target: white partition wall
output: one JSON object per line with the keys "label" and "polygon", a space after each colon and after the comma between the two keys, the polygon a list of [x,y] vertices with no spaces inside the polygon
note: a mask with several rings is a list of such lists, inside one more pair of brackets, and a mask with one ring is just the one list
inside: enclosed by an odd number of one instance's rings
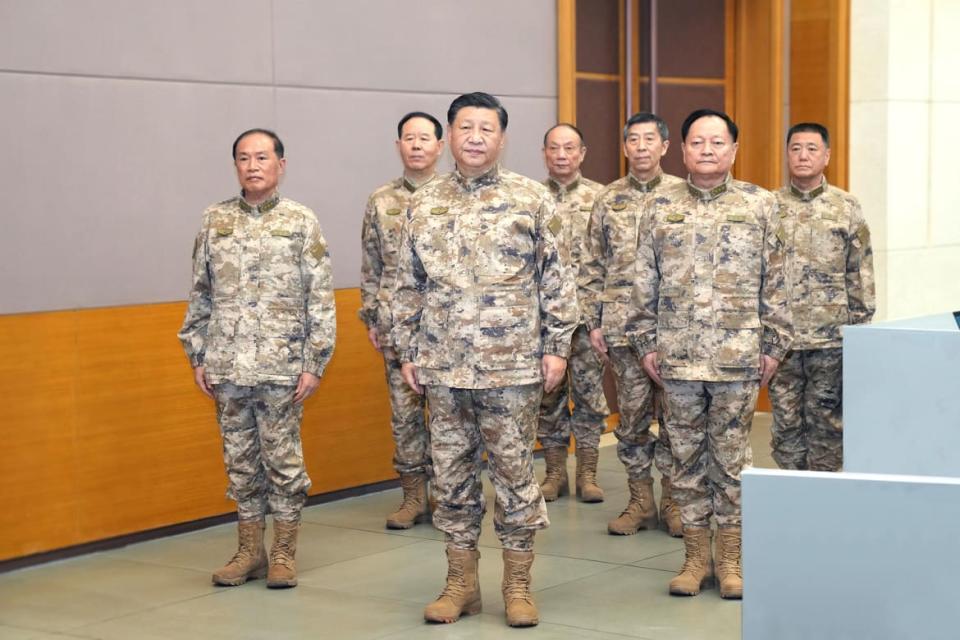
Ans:
{"label": "white partition wall", "polygon": [[893,473],[960,477],[960,331],[951,312],[938,315],[855,327],[844,328],[844,470],[849,471],[875,473]]}
{"label": "white partition wall", "polygon": [[960,559],[955,543],[960,532],[960,479],[851,473],[796,472],[754,469],[743,473],[743,557],[744,585],[742,639],[751,640],[954,640],[960,636],[956,608]]}

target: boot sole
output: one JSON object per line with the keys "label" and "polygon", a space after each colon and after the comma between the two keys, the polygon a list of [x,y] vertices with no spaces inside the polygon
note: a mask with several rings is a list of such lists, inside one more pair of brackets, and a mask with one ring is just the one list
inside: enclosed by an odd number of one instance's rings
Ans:
{"label": "boot sole", "polygon": [[510,621],[507,622],[508,626],[516,628],[537,626],[539,623],[539,618],[533,618],[531,619],[525,619]]}
{"label": "boot sole", "polygon": [[459,615],[454,617],[430,616],[425,613],[424,616],[424,620],[429,623],[448,624],[454,623],[464,616],[480,614],[482,610],[482,601],[478,601],[475,603],[471,603],[466,606]]}
{"label": "boot sole", "polygon": [[267,573],[267,569],[265,567],[264,569],[255,571],[247,575],[236,578],[223,578],[216,575],[212,575],[212,584],[219,586],[239,586],[245,584],[248,580],[262,579],[266,577]]}
{"label": "boot sole", "polygon": [[713,588],[715,585],[715,580],[714,576],[706,576],[701,582],[700,587],[697,591],[693,591],[671,588],[669,591],[670,595],[679,596],[694,596],[699,595],[701,591]]}
{"label": "boot sole", "polygon": [[621,530],[614,530],[608,524],[608,533],[611,535],[620,535],[625,536],[630,535],[634,535],[641,530],[656,530],[658,527],[658,523],[656,517],[640,523],[637,527],[638,528]]}
{"label": "boot sole", "polygon": [[578,489],[577,493],[577,497],[581,502],[586,503],[600,503],[604,502],[604,496],[585,498]]}
{"label": "boot sole", "polygon": [[432,522],[432,513],[419,514],[412,522],[406,522],[387,520],[386,523],[386,528],[393,530],[406,530],[411,528],[417,524]]}
{"label": "boot sole", "polygon": [[268,579],[266,586],[270,589],[283,589],[296,587],[298,583],[296,579],[292,580],[282,581],[269,581]]}

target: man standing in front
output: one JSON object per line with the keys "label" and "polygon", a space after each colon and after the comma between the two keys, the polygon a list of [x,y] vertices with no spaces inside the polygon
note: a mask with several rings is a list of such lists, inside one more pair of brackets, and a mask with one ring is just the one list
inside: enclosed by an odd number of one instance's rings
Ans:
{"label": "man standing in front", "polygon": [[[237,501],[239,546],[231,561],[213,573],[213,583],[230,587],[266,575],[268,588],[294,587],[297,583],[295,556],[300,516],[311,484],[304,465],[300,434],[303,401],[315,392],[334,349],[336,325],[330,263],[326,244],[313,211],[278,194],[278,185],[286,164],[283,144],[272,130],[254,129],[242,133],[233,144],[233,157],[242,194],[207,208],[193,249],[193,282],[186,316],[178,335],[192,366],[197,387],[215,401],[223,442],[223,455],[229,482],[227,496]],[[274,515],[274,540],[268,557],[263,546],[266,513]]]}
{"label": "man standing in front", "polygon": [[660,426],[657,439],[650,432],[653,410],[653,385],[642,369],[639,355],[626,338],[625,325],[634,280],[638,224],[647,202],[672,185],[684,183],[681,179],[663,172],[660,163],[669,148],[669,129],[661,118],[651,113],[643,112],[633,115],[626,123],[623,133],[623,150],[629,165],[628,175],[610,184],[598,194],[590,219],[588,242],[579,275],[578,289],[584,321],[595,349],[609,358],[617,383],[619,421],[616,431],[618,456],[627,471],[630,499],[623,513],[608,523],[608,533],[618,535],[632,535],[643,529],[655,529],[658,525],[658,512],[654,500],[652,470],[654,462],[661,473],[660,525],[676,538],[682,535],[679,513],[671,498],[671,452],[665,429]]}
{"label": "man standing in front", "polygon": [[448,111],[448,139],[457,170],[433,181],[414,196],[402,234],[397,280],[393,301],[393,335],[405,379],[418,394],[425,391],[430,409],[431,450],[435,473],[434,494],[438,501],[433,524],[445,533],[448,568],[447,583],[440,596],[423,611],[426,621],[454,622],[463,614],[480,612],[481,602],[477,573],[479,528],[485,507],[480,478],[481,452],[485,449],[496,494],[494,524],[503,548],[504,567],[502,589],[509,626],[533,626],[540,620],[530,590],[534,533],[548,525],[546,506],[534,475],[532,454],[542,390],[550,391],[561,382],[577,317],[574,277],[560,255],[563,225],[545,186],[499,167],[498,161],[506,138],[507,112],[496,98],[483,92],[456,97]]}
{"label": "man standing in front", "polygon": [[788,248],[787,267],[796,334],[792,346],[771,382],[769,390],[773,411],[772,440],[773,457],[782,469],[838,471],[842,468],[842,325],[870,323],[875,310],[874,278],[870,232],[857,199],[843,190],[828,184],[824,176],[830,157],[829,132],[819,123],[800,123],[790,128],[787,138],[787,158],[791,184],[777,192]]}
{"label": "man standing in front", "polygon": [[430,517],[427,484],[432,468],[429,451],[429,435],[424,418],[425,400],[407,385],[400,374],[400,364],[390,338],[390,303],[396,272],[401,227],[412,196],[421,187],[434,179],[437,163],[443,151],[442,126],[432,115],[422,112],[410,112],[399,121],[396,145],[403,165],[403,176],[384,185],[373,192],[367,202],[362,228],[361,308],[358,314],[367,327],[369,341],[383,355],[391,408],[391,425],[395,448],[393,464],[400,477],[403,495],[400,507],[386,518],[386,527],[392,529],[409,529],[417,523],[429,521]]}
{"label": "man standing in front", "polygon": [[[537,435],[544,450],[546,474],[541,487],[545,500],[549,502],[569,493],[569,485],[566,463],[571,431],[576,439],[576,494],[584,502],[602,502],[604,495],[596,480],[600,440],[608,411],[603,391],[603,361],[591,347],[586,326],[578,325],[573,335],[566,379],[553,391],[543,395]],[[582,176],[579,170],[587,151],[580,131],[571,124],[561,123],[550,128],[544,136],[543,153],[549,176],[546,183],[554,197],[558,213],[564,223],[564,239],[569,255],[568,264],[576,275],[582,256],[595,195],[603,186]],[[572,398],[573,410],[568,409]]]}
{"label": "man standing in front", "polygon": [[760,386],[767,384],[790,346],[792,327],[785,278],[785,238],[774,195],[752,184],[731,179],[730,170],[736,157],[738,128],[725,113],[703,108],[690,114],[682,125],[683,162],[689,173],[688,182],[668,189],[648,203],[641,225],[637,251],[637,272],[627,333],[643,359],[644,369],[657,384],[664,386],[666,425],[674,457],[673,496],[681,511],[686,557],[680,573],[669,583],[671,595],[695,595],[713,579],[709,518],[718,524],[716,566],[722,598],[742,598],[741,539],[741,471],[749,462],[749,432]]}

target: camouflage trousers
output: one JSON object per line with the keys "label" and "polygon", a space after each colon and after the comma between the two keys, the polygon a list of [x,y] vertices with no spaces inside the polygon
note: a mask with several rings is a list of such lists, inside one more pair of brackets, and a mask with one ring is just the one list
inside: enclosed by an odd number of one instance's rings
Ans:
{"label": "camouflage trousers", "polygon": [[539,384],[487,389],[461,389],[430,385],[425,388],[430,412],[431,448],[435,474],[432,491],[437,503],[433,518],[434,526],[445,533],[447,543],[462,549],[475,549],[480,535],[481,521],[486,509],[481,480],[482,452],[486,450],[488,471],[496,493],[494,520],[495,531],[504,548],[519,551],[532,551],[535,531],[549,526],[545,502],[534,474],[533,457],[536,423],[542,388]]}
{"label": "camouflage trousers", "polygon": [[[610,414],[603,391],[603,362],[590,345],[588,331],[581,324],[573,335],[565,382],[552,392],[544,395],[541,403],[537,435],[543,447],[568,447],[572,431],[578,445],[595,449],[599,447],[600,437],[605,428],[604,418]],[[573,410],[568,409],[572,398]]]}
{"label": "camouflage trousers", "polygon": [[769,389],[773,412],[772,437],[772,456],[782,469],[840,471],[843,462],[842,397],[842,348],[789,351],[770,383]]}
{"label": "camouflage trousers", "polygon": [[632,346],[610,346],[608,352],[616,381],[619,410],[619,422],[614,433],[618,441],[617,449],[618,457],[625,466],[629,480],[649,479],[654,462],[663,476],[671,478],[672,458],[669,436],[661,426],[656,437],[650,432],[651,422],[654,416],[654,385],[643,370],[640,358]]}
{"label": "camouflage trousers", "polygon": [[384,357],[385,373],[391,408],[391,426],[395,449],[393,460],[394,469],[400,474],[413,473],[432,475],[432,468],[429,449],[430,445],[429,434],[424,415],[425,405],[425,397],[414,392],[401,376],[401,363],[394,357]]}
{"label": "camouflage trousers", "polygon": [[265,383],[254,386],[241,386],[225,383],[213,387],[222,439],[224,460],[229,482],[227,496],[237,502],[239,519],[244,520],[263,520],[269,508],[276,520],[298,522],[311,483],[305,468],[300,433],[303,407],[292,403],[295,386]]}
{"label": "camouflage trousers", "polygon": [[741,470],[752,465],[752,452],[749,441],[750,428],[759,392],[759,381],[715,382],[664,380],[665,419],[674,458],[672,482],[672,497],[680,508],[682,522],[685,527],[708,527],[711,515],[715,516],[718,526],[741,526]]}

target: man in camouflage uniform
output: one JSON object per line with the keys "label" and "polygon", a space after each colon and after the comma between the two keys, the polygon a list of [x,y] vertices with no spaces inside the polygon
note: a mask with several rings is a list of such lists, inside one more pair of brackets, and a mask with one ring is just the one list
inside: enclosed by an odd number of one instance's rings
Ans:
{"label": "man in camouflage uniform", "polygon": [[643,357],[643,366],[653,380],[664,387],[666,424],[674,457],[673,496],[681,511],[686,558],[680,573],[670,582],[670,594],[695,595],[713,578],[709,519],[714,515],[718,526],[716,558],[722,598],[742,598],[740,475],[749,462],[749,432],[760,386],[767,384],[790,345],[792,328],[784,270],[785,240],[774,195],[754,185],[731,179],[729,172],[736,156],[738,129],[725,113],[705,109],[692,112],[682,125],[683,159],[689,174],[688,182],[668,188],[648,203],[640,229],[637,252],[637,273],[627,334]]}
{"label": "man in camouflage uniform", "polygon": [[[586,326],[580,325],[574,331],[566,379],[553,391],[543,395],[537,435],[544,449],[546,475],[541,487],[545,500],[549,502],[569,493],[569,485],[566,463],[571,430],[575,438],[577,456],[576,479],[577,495],[585,502],[603,502],[603,493],[596,480],[600,437],[605,427],[604,419],[609,413],[603,391],[603,361],[591,347]],[[564,241],[569,254],[568,263],[575,273],[581,260],[589,219],[595,195],[603,186],[582,176],[579,170],[587,152],[581,132],[572,124],[560,123],[548,130],[544,137],[544,157],[549,176],[546,182],[556,200],[557,212],[564,224]],[[572,396],[573,412],[568,408]]]}
{"label": "man in camouflage uniform", "polygon": [[[193,250],[193,282],[186,316],[178,335],[194,370],[194,380],[203,393],[215,400],[223,442],[223,454],[229,482],[228,496],[238,502],[239,549],[230,561],[212,575],[215,584],[232,586],[266,575],[268,588],[296,586],[295,551],[301,511],[311,484],[303,460],[300,432],[303,401],[315,391],[333,352],[336,326],[330,264],[326,244],[313,211],[278,194],[277,187],[285,168],[283,144],[275,133],[257,128],[239,135],[232,150],[242,194],[207,208]],[[267,509],[274,514],[274,540],[268,559],[263,544]]]}
{"label": "man in camouflage uniform", "polygon": [[827,183],[823,173],[830,159],[829,136],[826,128],[816,123],[799,123],[789,130],[787,140],[787,157],[791,183],[777,193],[788,248],[787,269],[796,334],[792,346],[771,382],[769,390],[773,409],[772,444],[774,458],[782,469],[838,471],[842,468],[842,325],[869,323],[875,311],[873,264],[869,229],[858,202],[852,195]]}
{"label": "man in camouflage uniform", "polygon": [[485,505],[480,478],[481,452],[486,450],[491,478],[496,491],[494,526],[504,549],[503,594],[510,626],[537,625],[538,615],[529,587],[535,531],[549,525],[545,503],[534,475],[532,454],[542,388],[551,391],[562,379],[577,317],[574,276],[561,257],[562,223],[547,187],[498,166],[508,120],[506,111],[494,96],[475,92],[455,98],[448,111],[448,139],[457,170],[433,181],[414,195],[403,231],[393,305],[394,339],[405,379],[417,393],[425,391],[430,411],[431,452],[434,466],[435,526],[446,533],[448,568],[447,584],[437,600],[426,607],[424,616],[427,621],[454,622],[461,614],[481,611],[481,599],[477,579],[478,541]]}
{"label": "man in camouflage uniform", "polygon": [[427,481],[432,469],[429,451],[429,435],[424,418],[424,399],[407,385],[400,373],[400,362],[390,340],[390,317],[389,304],[395,278],[401,227],[412,195],[422,186],[434,179],[436,165],[443,151],[442,126],[432,115],[420,111],[405,114],[398,124],[397,148],[404,167],[403,176],[384,185],[373,192],[367,202],[362,229],[361,309],[358,314],[367,327],[370,343],[383,355],[391,408],[391,426],[395,446],[394,467],[400,476],[403,498],[400,507],[386,518],[386,527],[392,529],[406,529],[431,518],[427,492]]}
{"label": "man in camouflage uniform", "polygon": [[[583,317],[595,349],[609,358],[617,383],[619,422],[616,431],[618,456],[627,471],[630,500],[621,515],[608,523],[608,533],[631,536],[641,529],[656,529],[658,522],[674,536],[682,536],[679,513],[671,498],[671,454],[666,430],[660,427],[656,438],[650,432],[653,410],[654,388],[649,378],[642,370],[639,353],[629,344],[625,332],[626,315],[634,279],[638,223],[646,203],[670,186],[684,181],[663,172],[659,163],[669,148],[669,133],[666,123],[653,113],[641,112],[630,117],[623,130],[624,152],[629,164],[629,175],[612,183],[598,194],[591,216],[586,254],[581,264],[578,283]],[[652,470],[654,459],[661,474],[661,506],[659,519],[654,500]]]}

